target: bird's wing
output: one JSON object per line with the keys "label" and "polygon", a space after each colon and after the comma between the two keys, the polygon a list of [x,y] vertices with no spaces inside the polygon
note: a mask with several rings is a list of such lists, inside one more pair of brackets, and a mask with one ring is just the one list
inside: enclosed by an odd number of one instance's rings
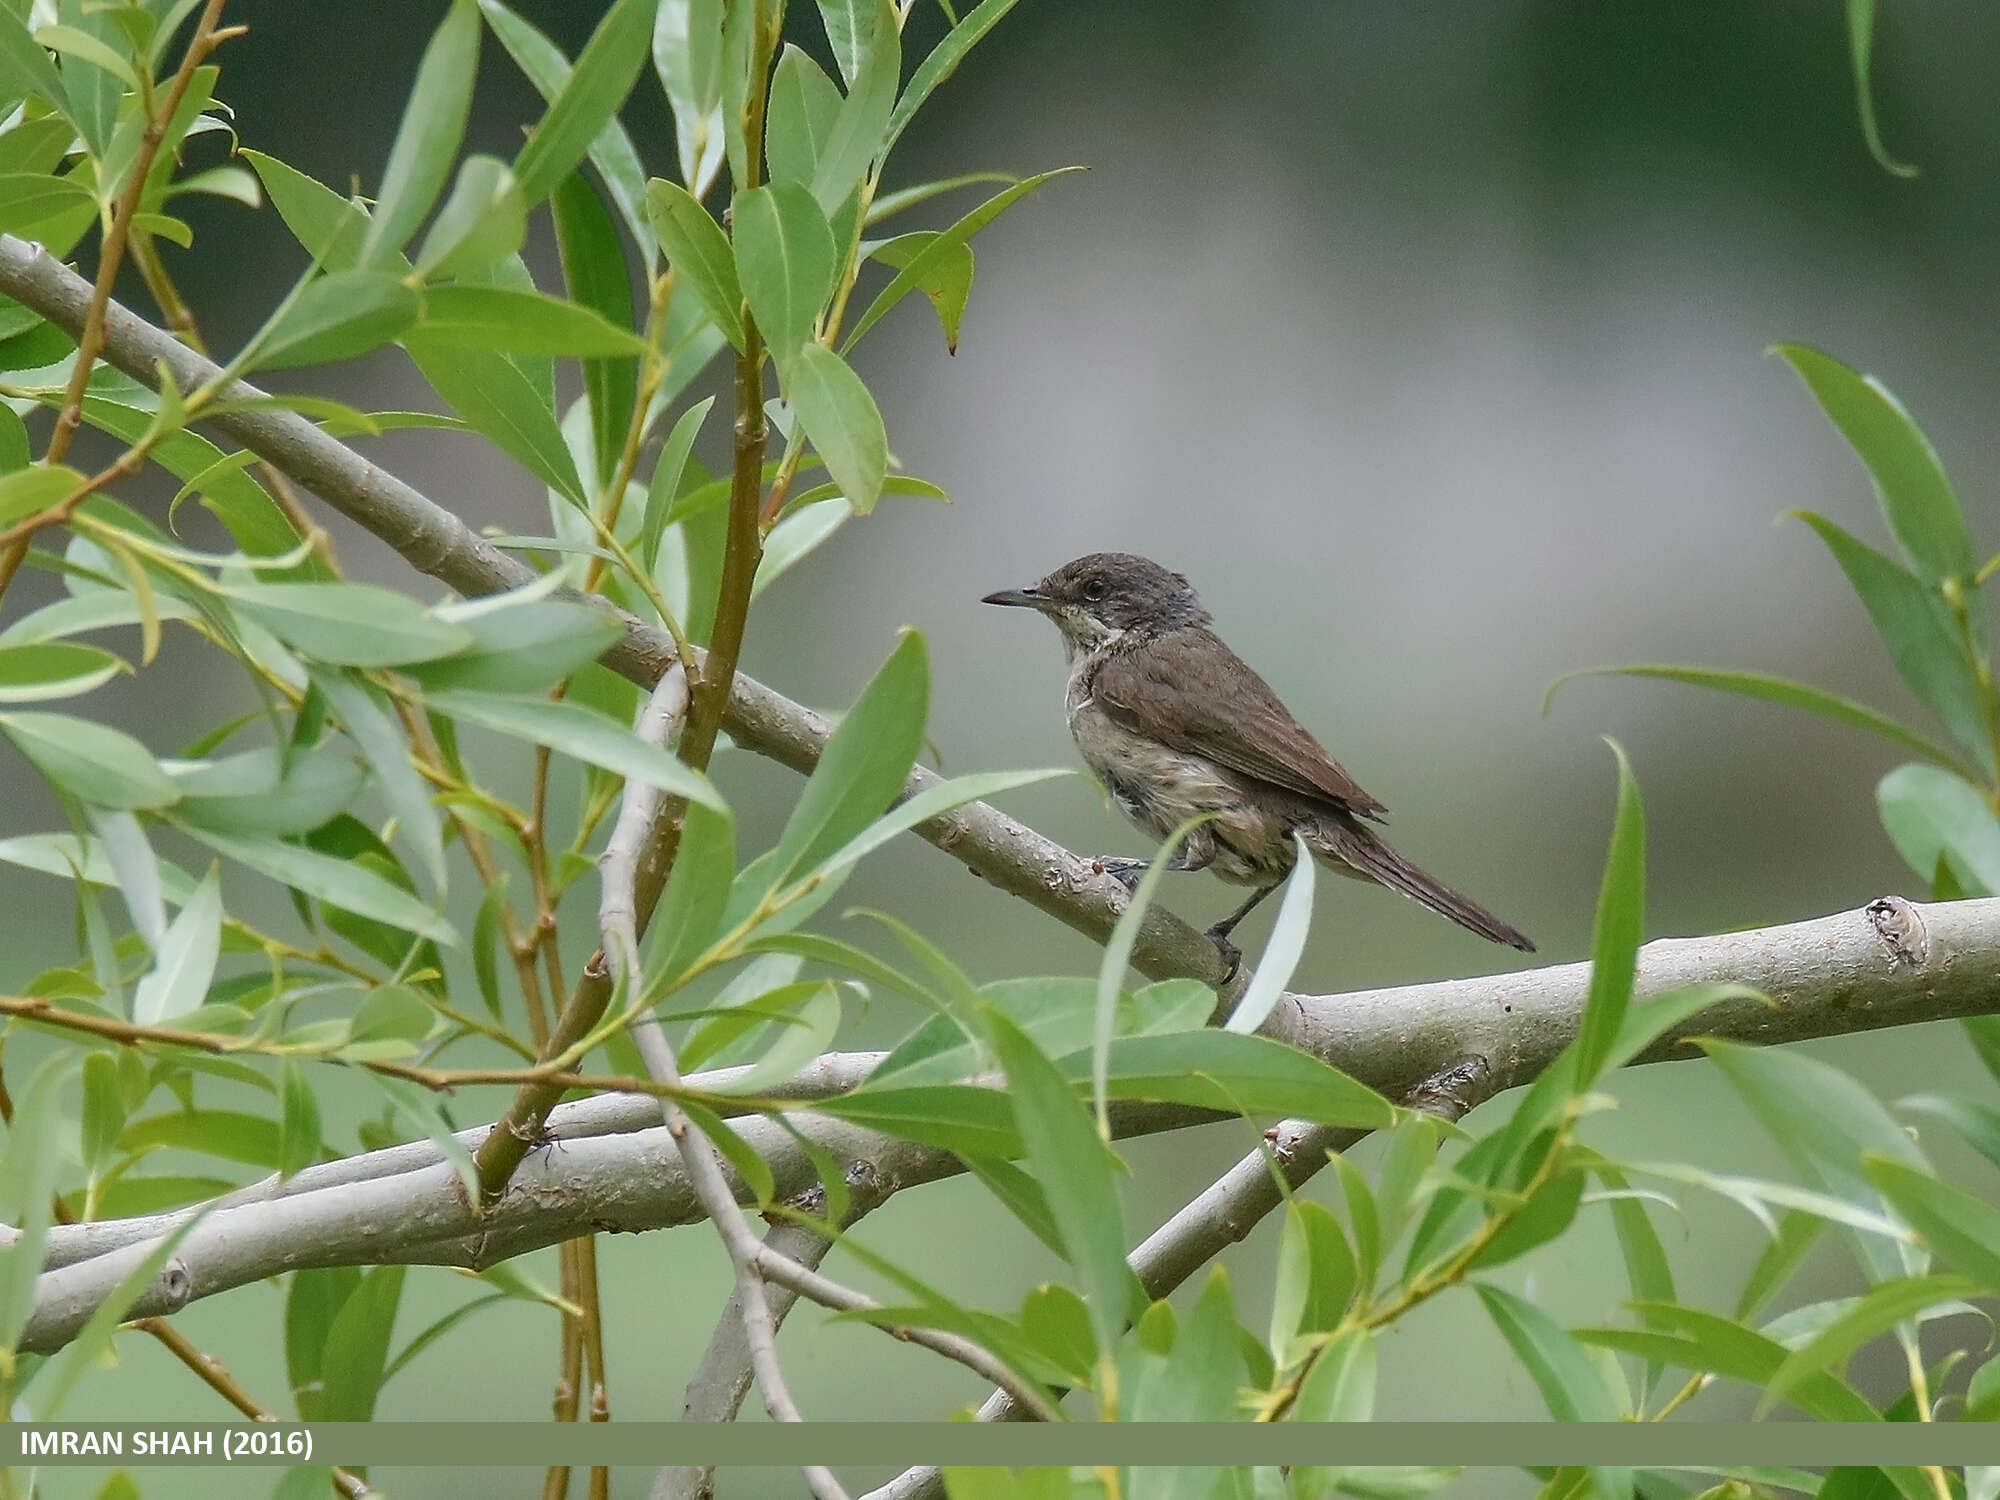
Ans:
{"label": "bird's wing", "polygon": [[1231,770],[1309,797],[1333,802],[1350,813],[1377,819],[1387,810],[1359,786],[1294,718],[1266,683],[1210,631],[1177,632],[1170,647],[1155,642],[1110,654],[1094,675],[1090,689],[1097,703],[1119,726],[1178,751],[1199,754]]}

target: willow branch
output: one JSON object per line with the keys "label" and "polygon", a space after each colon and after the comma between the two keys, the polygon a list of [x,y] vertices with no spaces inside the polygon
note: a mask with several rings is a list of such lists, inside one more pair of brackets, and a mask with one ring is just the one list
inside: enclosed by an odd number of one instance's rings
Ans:
{"label": "willow branch", "polygon": [[[586,1136],[530,1158],[504,1198],[483,1215],[464,1201],[451,1168],[442,1163],[211,1211],[186,1234],[166,1270],[127,1315],[148,1316],[296,1267],[397,1262],[481,1268],[590,1230],[641,1231],[697,1222],[705,1217],[664,1129]],[[1637,1060],[1652,1063],[1700,1056],[1688,1039],[1712,1035],[1768,1045],[2000,1011],[2000,898],[1916,906],[1890,898],[1860,910],[1770,929],[1650,943],[1640,953],[1636,1003],[1698,982],[1735,982],[1771,999],[1726,999],[1672,1028]],[[1496,1091],[1530,1081],[1573,1039],[1585,1000],[1589,965],[1571,964],[1507,975],[1330,996],[1288,996],[1263,1028],[1391,1095],[1401,1095],[1466,1053],[1486,1059]],[[55,1227],[23,1348],[42,1353],[66,1342],[181,1212],[147,1221]],[[873,1173],[889,1194],[958,1173],[956,1157],[808,1112],[786,1122],[848,1171]],[[769,1163],[780,1199],[802,1192],[819,1180],[813,1157],[780,1123],[753,1117],[731,1128]],[[1178,1106],[1133,1103],[1113,1112],[1113,1131],[1123,1137],[1183,1128],[1218,1118],[1211,1112]],[[835,1055],[815,1063],[819,1077],[862,1077],[873,1063]],[[90,1258],[55,1264],[85,1234],[96,1237]],[[608,1113],[633,1111],[633,1105],[585,1102]]]}

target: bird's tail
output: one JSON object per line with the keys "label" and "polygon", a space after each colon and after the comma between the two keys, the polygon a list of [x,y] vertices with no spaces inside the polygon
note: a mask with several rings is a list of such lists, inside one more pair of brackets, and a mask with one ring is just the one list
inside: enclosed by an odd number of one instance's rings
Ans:
{"label": "bird's tail", "polygon": [[1535,952],[1535,945],[1524,935],[1405,859],[1377,835],[1349,819],[1323,819],[1307,833],[1309,844],[1326,860],[1402,893],[1481,937],[1526,952]]}

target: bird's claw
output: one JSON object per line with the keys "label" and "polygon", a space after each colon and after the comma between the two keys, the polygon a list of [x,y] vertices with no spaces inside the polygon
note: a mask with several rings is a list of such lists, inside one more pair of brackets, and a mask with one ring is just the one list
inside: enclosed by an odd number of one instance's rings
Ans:
{"label": "bird's claw", "polygon": [[1238,972],[1242,958],[1241,950],[1235,946],[1226,933],[1212,927],[1204,934],[1216,947],[1227,968],[1221,982],[1226,985],[1234,980]]}
{"label": "bird's claw", "polygon": [[1100,857],[1092,861],[1096,869],[1118,881],[1129,893],[1134,892],[1147,867],[1147,862],[1136,858],[1112,857]]}

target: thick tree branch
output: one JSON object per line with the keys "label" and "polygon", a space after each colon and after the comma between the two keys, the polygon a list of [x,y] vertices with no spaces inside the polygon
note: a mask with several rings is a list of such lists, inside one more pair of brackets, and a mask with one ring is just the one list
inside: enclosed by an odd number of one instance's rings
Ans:
{"label": "thick tree branch", "polygon": [[[702,1215],[664,1129],[580,1138],[532,1155],[504,1198],[482,1217],[462,1200],[451,1168],[442,1164],[214,1210],[188,1233],[166,1271],[131,1311],[132,1317],[172,1312],[191,1300],[298,1267],[393,1262],[483,1266],[590,1231],[640,1231],[699,1221]],[[2000,898],[1928,905],[1886,902],[1810,922],[1707,938],[1655,941],[1640,953],[1639,1002],[1695,982],[1728,980],[1760,989],[1773,1001],[1725,1000],[1671,1030],[1641,1062],[1698,1056],[1686,1039],[1707,1034],[1774,1044],[2000,1011]],[[1588,980],[1588,964],[1572,964],[1516,974],[1332,996],[1288,996],[1264,1028],[1392,1095],[1401,1094],[1466,1053],[1486,1058],[1495,1090],[1527,1082],[1573,1038]],[[66,1343],[173,1216],[160,1216],[114,1250],[44,1272],[23,1348],[40,1352]],[[948,1154],[807,1113],[792,1123],[848,1169],[870,1171],[891,1192],[954,1174],[960,1165]],[[780,1197],[805,1191],[819,1179],[807,1151],[778,1123],[750,1118],[734,1128],[770,1163]],[[1114,1113],[1114,1130],[1126,1136],[1180,1128],[1216,1117],[1179,1106],[1135,1105]],[[66,1254],[67,1237],[90,1233],[99,1248],[133,1232],[115,1222],[52,1229],[52,1261]],[[852,1061],[829,1057],[819,1062],[823,1078],[866,1072]],[[604,1116],[639,1119],[636,1105],[585,1100]]]}
{"label": "thick tree branch", "polygon": [[[496,547],[451,513],[294,412],[255,406],[208,418],[205,425],[241,443],[394,549],[411,566],[469,597],[490,594],[529,583],[537,576],[527,564]],[[1127,899],[1124,888],[1080,857],[986,804],[973,802],[920,826],[916,832],[993,884],[1099,941],[1107,937]],[[832,730],[825,719],[740,673],[735,674],[723,723],[734,742],[801,772],[811,771]],[[88,314],[92,286],[35,245],[0,233],[0,293],[14,298],[75,337]],[[216,365],[113,300],[104,315],[103,360],[145,384],[157,384],[156,361],[164,364],[182,389],[195,389],[221,372]],[[1227,970],[1213,943],[1157,904],[1147,914],[1132,955],[1135,969],[1151,978],[1192,977],[1219,986]],[[625,635],[604,656],[605,665],[649,688],[677,655],[668,634],[589,598],[625,623]],[[938,783],[935,774],[918,767],[904,789],[907,797]],[[265,394],[241,381],[218,398],[233,403]]]}

